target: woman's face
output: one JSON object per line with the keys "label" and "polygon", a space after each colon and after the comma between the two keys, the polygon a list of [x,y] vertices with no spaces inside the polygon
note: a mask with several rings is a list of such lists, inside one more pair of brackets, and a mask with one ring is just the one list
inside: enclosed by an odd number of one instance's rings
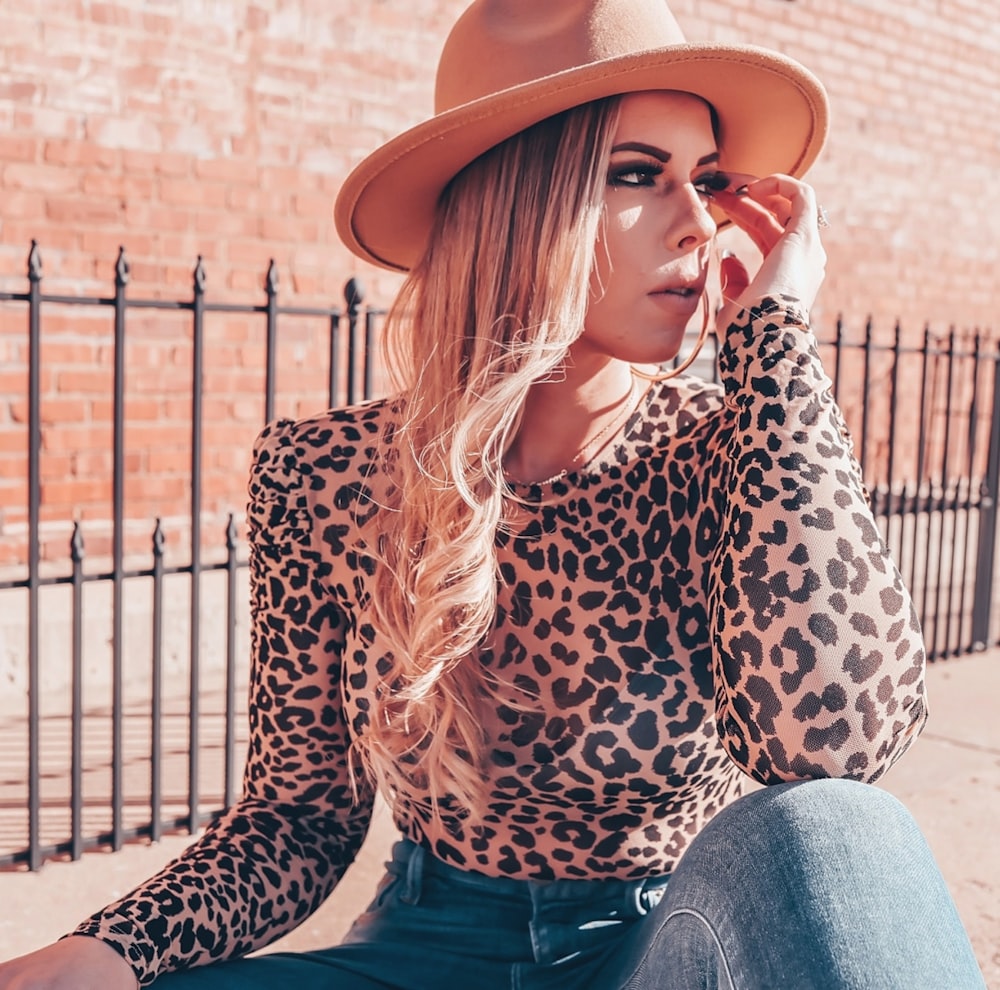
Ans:
{"label": "woman's face", "polygon": [[595,271],[583,334],[571,349],[576,365],[588,356],[616,358],[634,363],[660,363],[677,356],[689,321],[702,305],[711,242],[717,228],[707,209],[712,182],[720,182],[719,157],[708,105],[693,95],[666,91],[650,91],[624,96],[608,166],[605,228],[596,246]]}

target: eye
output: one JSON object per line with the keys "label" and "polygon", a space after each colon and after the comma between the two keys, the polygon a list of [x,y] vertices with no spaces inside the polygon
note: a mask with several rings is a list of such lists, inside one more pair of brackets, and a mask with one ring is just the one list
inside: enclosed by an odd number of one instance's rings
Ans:
{"label": "eye", "polygon": [[662,166],[649,163],[629,163],[615,166],[609,169],[608,184],[612,186],[627,187],[646,187],[655,185],[655,179],[663,173]]}
{"label": "eye", "polygon": [[728,173],[719,171],[702,176],[694,182],[695,187],[701,195],[710,198],[714,193],[726,190],[730,185],[732,180]]}

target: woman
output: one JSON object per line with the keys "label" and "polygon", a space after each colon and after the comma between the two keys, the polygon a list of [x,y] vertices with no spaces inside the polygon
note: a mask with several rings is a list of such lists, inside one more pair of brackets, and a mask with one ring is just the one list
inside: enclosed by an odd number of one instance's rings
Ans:
{"label": "woman", "polygon": [[[546,4],[477,0],[452,32],[438,71],[438,115],[371,155],[345,183],[336,214],[343,237],[362,257],[410,272],[387,330],[401,389],[395,398],[267,427],[257,445],[251,484],[253,611],[252,733],[243,800],[172,865],[56,945],[0,967],[0,987],[341,987],[769,987],[979,987],[983,984],[952,902],[912,819],[873,782],[907,749],[925,721],[922,642],[909,598],[880,540],[807,323],[825,268],[814,192],[799,177],[823,144],[826,106],[821,86],[795,62],[755,49],[687,45],[660,0],[560,0]],[[328,895],[362,843],[377,786],[389,797],[403,835],[374,901],[339,946],[321,953],[271,955],[198,969],[260,948],[303,920]],[[655,370],[678,355],[688,322],[706,319],[714,235],[723,220],[747,230],[765,257],[753,279],[735,258],[722,263],[721,388]]]}

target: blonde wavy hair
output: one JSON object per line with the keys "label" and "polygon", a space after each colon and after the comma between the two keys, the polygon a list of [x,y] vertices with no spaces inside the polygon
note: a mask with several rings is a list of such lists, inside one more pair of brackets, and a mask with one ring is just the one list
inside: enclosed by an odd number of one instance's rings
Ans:
{"label": "blonde wavy hair", "polygon": [[366,728],[354,745],[365,769],[392,801],[404,800],[412,812],[440,822],[442,811],[476,820],[483,810],[487,743],[482,713],[500,704],[530,706],[533,701],[500,680],[479,660],[495,625],[499,576],[495,542],[512,500],[503,472],[503,458],[518,429],[526,395],[533,384],[558,375],[568,347],[582,330],[603,208],[606,172],[620,102],[614,98],[580,106],[525,130],[480,157],[454,178],[442,197],[427,251],[405,282],[388,317],[383,343],[389,368],[401,390],[399,415],[382,456],[393,485],[388,504],[374,516],[372,622],[392,651],[379,664],[380,681]]}

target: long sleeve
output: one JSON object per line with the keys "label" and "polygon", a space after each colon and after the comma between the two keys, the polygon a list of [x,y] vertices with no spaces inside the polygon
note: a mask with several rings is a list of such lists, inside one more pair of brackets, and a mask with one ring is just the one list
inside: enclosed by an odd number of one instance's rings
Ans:
{"label": "long sleeve", "polygon": [[813,337],[793,300],[766,299],[741,314],[730,327],[719,358],[727,406],[733,417],[725,455],[725,476],[717,495],[721,535],[709,578],[718,732],[731,758],[746,772],[763,784],[828,775],[874,781],[905,751],[926,720],[923,643],[912,603],[876,527],[841,414],[832,397]]}
{"label": "long sleeve", "polygon": [[250,695],[250,739],[242,799],[158,875],[84,922],[73,934],[95,936],[111,944],[129,961],[143,987],[164,972],[241,955],[266,945],[307,918],[330,893],[360,848],[370,820],[373,792],[363,781],[353,789],[348,764],[349,739],[340,697],[341,661],[345,619],[324,581],[331,564],[314,548],[312,515],[288,422],[267,428],[256,443],[249,506],[252,665]]}

